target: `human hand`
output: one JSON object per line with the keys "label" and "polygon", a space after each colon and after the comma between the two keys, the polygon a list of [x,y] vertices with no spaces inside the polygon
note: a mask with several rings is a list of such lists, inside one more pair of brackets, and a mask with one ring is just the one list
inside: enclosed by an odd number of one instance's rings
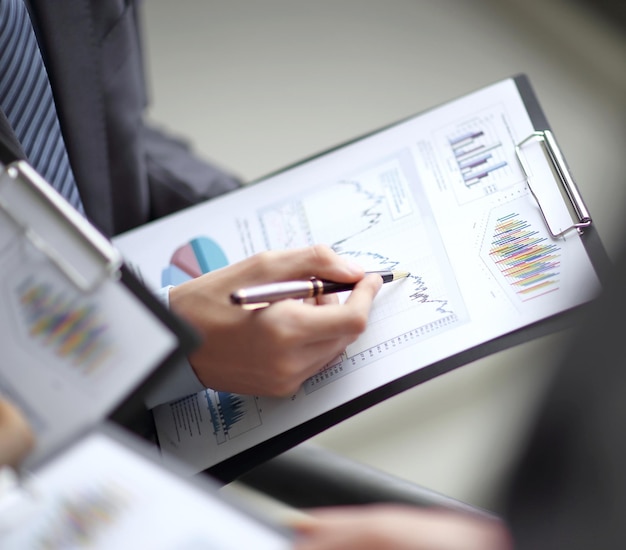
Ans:
{"label": "human hand", "polygon": [[[285,396],[295,393],[302,383],[339,354],[365,330],[372,302],[382,284],[381,277],[374,275],[365,277],[362,268],[350,264],[326,246],[317,245],[303,249],[263,252],[232,265],[209,273],[171,289],[169,299],[171,308],[198,330],[203,338],[202,346],[189,356],[190,363],[201,382],[212,389],[237,393],[274,396]],[[336,295],[326,295],[307,301],[283,300],[263,309],[251,311],[232,305],[230,293],[244,287],[286,280],[307,279],[311,276],[346,283],[359,282],[342,305]]]}
{"label": "human hand", "polygon": [[34,446],[34,436],[30,426],[19,410],[8,401],[0,398],[0,465],[5,465],[17,467]]}
{"label": "human hand", "polygon": [[377,505],[326,508],[311,511],[310,517],[297,520],[295,527],[299,535],[293,550],[500,550],[512,550],[513,546],[508,530],[499,520],[474,516],[438,509],[412,507],[407,505],[381,504]]}

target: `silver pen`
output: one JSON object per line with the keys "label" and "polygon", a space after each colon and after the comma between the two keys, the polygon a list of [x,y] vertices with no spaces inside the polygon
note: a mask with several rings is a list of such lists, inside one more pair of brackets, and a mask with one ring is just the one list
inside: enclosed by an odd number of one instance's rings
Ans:
{"label": "silver pen", "polygon": [[[288,281],[266,284],[237,290],[231,294],[231,300],[233,304],[254,309],[268,306],[274,302],[286,299],[299,299],[310,298],[325,294],[335,293],[352,290],[357,283],[341,283],[314,278],[307,280]],[[411,273],[404,271],[370,271],[365,274],[379,274],[385,283],[408,277]]]}

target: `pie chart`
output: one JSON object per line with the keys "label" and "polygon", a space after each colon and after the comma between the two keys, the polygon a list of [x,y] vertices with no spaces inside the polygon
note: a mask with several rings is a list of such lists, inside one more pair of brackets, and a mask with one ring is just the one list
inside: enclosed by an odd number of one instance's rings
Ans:
{"label": "pie chart", "polygon": [[228,261],[224,252],[214,240],[204,236],[200,236],[193,239],[175,250],[170,260],[170,265],[163,269],[161,279],[162,286],[166,286],[171,285],[175,286],[209,272],[228,265]]}

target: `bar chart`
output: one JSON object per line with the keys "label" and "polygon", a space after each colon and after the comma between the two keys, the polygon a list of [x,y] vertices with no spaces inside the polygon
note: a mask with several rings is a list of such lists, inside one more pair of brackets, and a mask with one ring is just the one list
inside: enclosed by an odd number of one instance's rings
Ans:
{"label": "bar chart", "polygon": [[432,147],[431,151],[436,151],[437,162],[442,178],[454,193],[458,205],[462,206],[467,204],[501,192],[514,185],[523,182],[523,177],[515,158],[515,140],[511,134],[510,123],[505,111],[498,104],[475,113],[469,117],[457,120],[439,128],[433,135]]}
{"label": "bar chart", "polygon": [[559,289],[560,285],[561,258],[560,246],[546,235],[544,230],[539,231],[534,227],[533,223],[515,211],[495,216],[489,229],[489,233],[483,249],[483,255],[487,258],[509,292],[522,301],[538,298]]}
{"label": "bar chart", "polygon": [[39,282],[29,277],[18,288],[19,302],[29,337],[37,341],[40,345],[53,351],[60,359],[65,360],[83,375],[93,374],[112,353],[112,343],[108,333],[108,327],[94,305],[68,297],[60,290],[54,288],[51,284]]}

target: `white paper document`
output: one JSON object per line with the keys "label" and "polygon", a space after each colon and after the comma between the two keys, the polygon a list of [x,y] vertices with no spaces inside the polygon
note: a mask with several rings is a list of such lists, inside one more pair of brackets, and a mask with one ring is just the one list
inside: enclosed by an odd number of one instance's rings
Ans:
{"label": "white paper document", "polygon": [[57,550],[73,548],[105,549],[124,548],[159,550],[191,550],[204,549],[237,550],[245,548],[276,550],[292,548],[287,530],[278,529],[232,500],[226,500],[215,487],[207,485],[207,479],[183,479],[104,433],[97,432],[86,437],[37,470],[9,493],[0,495],[0,546],[5,550]]}
{"label": "white paper document", "polygon": [[[258,183],[155,222],[117,238],[115,242],[127,260],[139,268],[147,284],[155,288],[175,284],[264,250],[291,248],[323,243],[369,270],[399,269],[411,272],[408,278],[384,285],[375,300],[367,330],[342,356],[305,382],[295,396],[280,400],[208,390],[153,409],[163,455],[180,457],[196,471],[203,470],[404,375],[589,300],[599,289],[599,282],[579,236],[574,230],[557,239],[551,236],[515,156],[515,146],[535,130],[513,79],[485,88],[270,177]],[[538,143],[524,147],[534,171],[534,187],[557,185]],[[563,200],[549,205],[556,219],[570,215]]]}

